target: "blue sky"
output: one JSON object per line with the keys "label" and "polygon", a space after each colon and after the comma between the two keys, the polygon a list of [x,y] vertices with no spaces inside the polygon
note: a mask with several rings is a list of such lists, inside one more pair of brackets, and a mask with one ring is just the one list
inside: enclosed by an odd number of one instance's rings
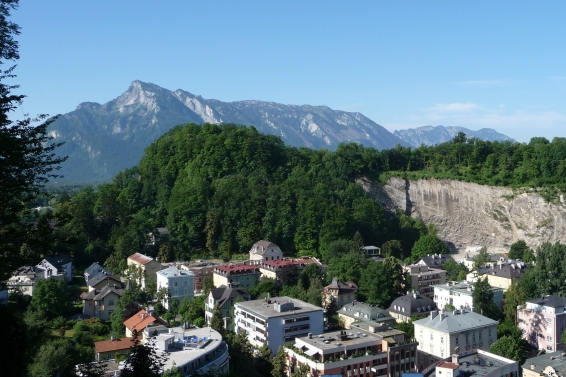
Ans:
{"label": "blue sky", "polygon": [[229,101],[252,99],[290,104],[324,105],[336,109],[361,113],[390,130],[432,125],[461,126],[476,130],[487,126],[525,143],[533,136],[566,137],[566,23],[566,1],[486,1],[360,1],[356,2],[336,1],[134,1],[21,1],[19,9],[13,12],[12,19],[22,27],[16,83],[27,97],[20,112],[32,115],[66,113],[85,101],[105,103],[125,92],[133,80],[150,82],[171,90],[180,89],[208,98]]}

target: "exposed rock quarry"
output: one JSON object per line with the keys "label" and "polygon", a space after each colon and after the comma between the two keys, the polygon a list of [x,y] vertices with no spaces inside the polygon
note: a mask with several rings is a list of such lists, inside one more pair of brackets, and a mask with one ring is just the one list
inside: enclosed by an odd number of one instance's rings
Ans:
{"label": "exposed rock quarry", "polygon": [[566,243],[566,206],[562,197],[560,203],[549,203],[536,193],[517,193],[509,188],[487,186],[452,180],[439,180],[435,179],[410,181],[399,178],[391,178],[383,188],[363,178],[359,182],[369,194],[383,204],[389,210],[401,209],[413,217],[418,217],[438,228],[439,237],[449,244],[457,252],[463,252],[486,246],[491,253],[508,252],[511,244],[520,239],[524,240],[528,246],[535,248],[544,242],[557,242]]}

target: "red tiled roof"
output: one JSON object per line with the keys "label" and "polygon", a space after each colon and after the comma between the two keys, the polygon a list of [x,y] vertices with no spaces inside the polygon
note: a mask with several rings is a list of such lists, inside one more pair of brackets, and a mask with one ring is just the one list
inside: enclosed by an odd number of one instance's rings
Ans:
{"label": "red tiled roof", "polygon": [[451,362],[443,361],[437,365],[437,367],[446,368],[452,369],[455,370],[459,368],[459,365]]}
{"label": "red tiled roof", "polygon": [[299,265],[304,264],[317,263],[317,260],[313,258],[309,258],[307,259],[283,259],[270,261],[262,262],[263,265],[274,267],[281,267],[289,265]]}
{"label": "red tiled roof", "polygon": [[127,349],[133,346],[134,344],[133,338],[120,338],[112,340],[108,340],[95,342],[95,352],[99,353],[118,351]]}
{"label": "red tiled roof", "polygon": [[143,331],[149,324],[156,322],[161,323],[161,320],[152,316],[144,308],[136,314],[122,323],[131,331],[136,330],[139,332]]}
{"label": "red tiled roof", "polygon": [[153,258],[147,256],[139,253],[136,253],[128,257],[128,259],[140,264],[143,265],[153,260]]}
{"label": "red tiled roof", "polygon": [[214,269],[217,270],[227,273],[237,272],[250,271],[258,270],[260,266],[256,265],[242,264],[231,264],[229,265],[218,266]]}

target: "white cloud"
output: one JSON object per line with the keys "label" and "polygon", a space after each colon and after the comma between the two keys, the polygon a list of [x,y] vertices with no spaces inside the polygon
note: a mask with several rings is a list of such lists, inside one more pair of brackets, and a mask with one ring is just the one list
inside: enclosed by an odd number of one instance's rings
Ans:
{"label": "white cloud", "polygon": [[477,109],[479,105],[472,103],[467,103],[456,102],[452,103],[438,103],[433,106],[426,109],[427,111],[435,113],[453,113],[468,112]]}

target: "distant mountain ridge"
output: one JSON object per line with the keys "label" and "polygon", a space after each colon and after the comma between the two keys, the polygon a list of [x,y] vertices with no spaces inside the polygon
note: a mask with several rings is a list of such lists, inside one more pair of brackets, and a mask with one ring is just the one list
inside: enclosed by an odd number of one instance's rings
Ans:
{"label": "distant mountain ridge", "polygon": [[57,152],[70,158],[63,164],[60,173],[65,176],[64,182],[83,182],[108,181],[119,171],[137,165],[145,148],[176,125],[190,123],[231,123],[254,126],[261,133],[277,135],[289,146],[334,149],[342,142],[354,142],[378,149],[389,149],[398,144],[409,146],[409,144],[361,114],[334,110],[325,106],[289,105],[252,100],[227,103],[212,99],[204,99],[183,90],[171,91],[149,83],[134,81],[126,92],[105,104],[86,102],[79,104],[76,110],[63,115],[49,127],[49,134],[54,137],[54,142],[66,142]]}
{"label": "distant mountain ridge", "polygon": [[397,130],[392,133],[413,147],[418,147],[424,144],[428,146],[440,144],[451,140],[461,132],[465,133],[468,138],[474,137],[482,140],[491,141],[513,141],[515,140],[490,128],[485,128],[475,131],[463,127],[437,126],[425,126],[412,129]]}

